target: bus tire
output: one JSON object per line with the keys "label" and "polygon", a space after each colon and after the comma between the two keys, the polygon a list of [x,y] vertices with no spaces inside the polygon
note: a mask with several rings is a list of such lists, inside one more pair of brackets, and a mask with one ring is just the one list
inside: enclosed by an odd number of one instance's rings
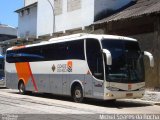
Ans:
{"label": "bus tire", "polygon": [[26,92],[24,82],[20,81],[19,86],[18,84],[19,93],[23,95],[27,93]]}
{"label": "bus tire", "polygon": [[74,87],[72,96],[74,101],[78,103],[81,103],[83,100],[84,99],[83,95],[83,91],[81,86],[78,85]]}

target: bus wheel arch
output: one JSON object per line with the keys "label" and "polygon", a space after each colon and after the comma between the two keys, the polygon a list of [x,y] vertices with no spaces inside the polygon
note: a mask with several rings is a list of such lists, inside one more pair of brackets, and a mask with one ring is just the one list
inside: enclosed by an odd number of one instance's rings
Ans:
{"label": "bus wheel arch", "polygon": [[72,83],[71,88],[71,95],[74,101],[77,102],[82,102],[84,98],[84,95],[83,91],[84,93],[82,83],[78,82],[80,81],[76,81]]}
{"label": "bus wheel arch", "polygon": [[23,80],[21,78],[18,83],[18,89],[20,94],[25,94],[26,90],[25,88],[25,84]]}

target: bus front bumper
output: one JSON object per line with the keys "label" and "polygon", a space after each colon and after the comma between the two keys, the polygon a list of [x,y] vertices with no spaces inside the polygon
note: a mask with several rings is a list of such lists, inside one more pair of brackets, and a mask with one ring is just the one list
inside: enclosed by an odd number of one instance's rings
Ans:
{"label": "bus front bumper", "polygon": [[145,91],[143,90],[139,91],[111,91],[104,94],[104,100],[121,99],[127,99],[142,98],[144,95]]}

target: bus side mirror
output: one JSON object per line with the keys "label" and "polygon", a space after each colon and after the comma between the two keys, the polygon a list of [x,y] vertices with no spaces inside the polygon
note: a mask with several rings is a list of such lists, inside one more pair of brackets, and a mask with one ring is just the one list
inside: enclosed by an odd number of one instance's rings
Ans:
{"label": "bus side mirror", "polygon": [[150,52],[144,51],[144,55],[148,57],[150,61],[150,66],[153,67],[154,67],[154,60],[153,56]]}
{"label": "bus side mirror", "polygon": [[106,59],[106,64],[108,65],[112,65],[112,57],[110,51],[106,49],[104,49],[102,50],[105,55]]}

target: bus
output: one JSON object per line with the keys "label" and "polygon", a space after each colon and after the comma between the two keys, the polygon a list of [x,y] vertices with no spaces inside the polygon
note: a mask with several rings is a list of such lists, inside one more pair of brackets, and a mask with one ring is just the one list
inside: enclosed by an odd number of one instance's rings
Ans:
{"label": "bus", "polygon": [[15,46],[7,49],[6,54],[5,71],[6,77],[6,84],[8,88],[15,89],[19,89],[20,94],[24,94],[29,91],[36,92],[56,94],[60,95],[71,96],[75,102],[82,102],[86,98],[92,98],[104,100],[113,100],[125,98],[141,98],[144,94],[145,87],[144,64],[143,59],[144,55],[148,56],[150,62],[150,66],[153,67],[154,66],[154,62],[152,54],[146,51],[141,51],[139,44],[136,39],[126,37],[109,35],[100,35],[88,34],[82,33],[84,34],[77,34],[55,38],[50,39],[50,40],[34,44],[22,46]]}
{"label": "bus", "polygon": [[6,84],[4,77],[4,58],[0,53],[0,87],[5,87],[5,82]]}

